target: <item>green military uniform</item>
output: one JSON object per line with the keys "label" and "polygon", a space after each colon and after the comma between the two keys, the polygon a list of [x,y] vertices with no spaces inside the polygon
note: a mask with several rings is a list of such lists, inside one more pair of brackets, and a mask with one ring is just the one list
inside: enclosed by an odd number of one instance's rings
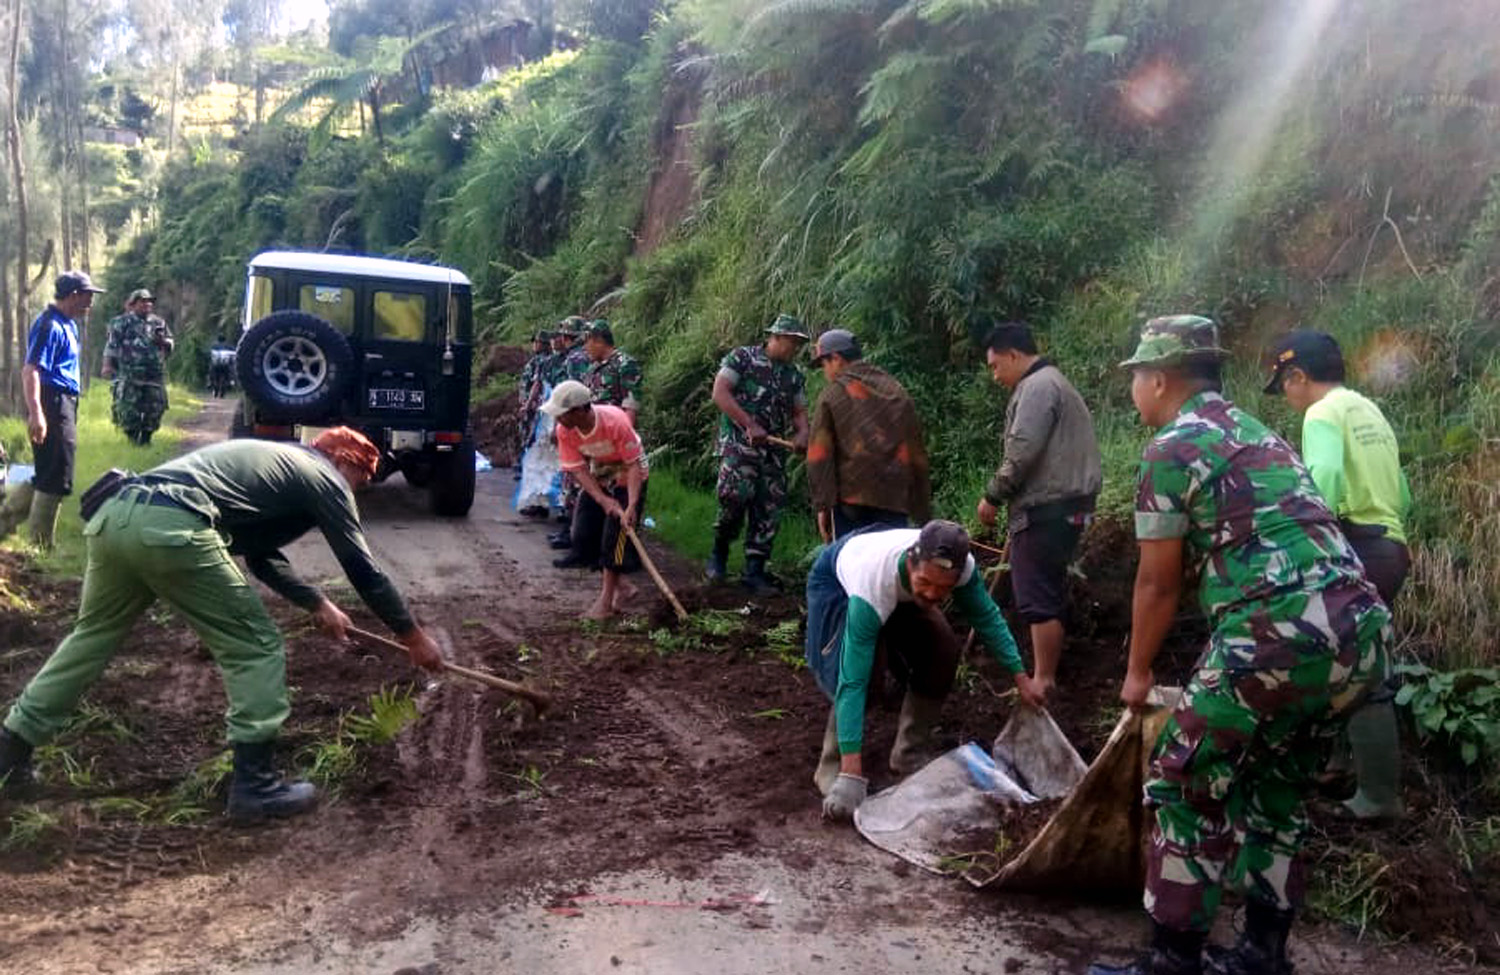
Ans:
{"label": "green military uniform", "polygon": [[109,322],[104,358],[115,362],[114,393],[112,420],[131,441],[143,445],[149,442],[168,406],[164,375],[164,359],[173,346],[171,334],[164,320],[154,315],[144,316],[132,311],[116,317]]}
{"label": "green military uniform", "polygon": [[[1141,540],[1180,539],[1200,578],[1200,602],[1212,626],[1211,638],[1154,750],[1146,797],[1155,814],[1144,903],[1158,925],[1178,932],[1208,932],[1226,883],[1239,886],[1258,909],[1289,913],[1300,900],[1304,884],[1296,860],[1307,826],[1303,804],[1346,718],[1383,670],[1391,637],[1390,618],[1315,485],[1289,445],[1216,392],[1202,392],[1185,401],[1177,418],[1158,431],[1143,453],[1136,495],[1136,532]],[[1192,315],[1148,322],[1135,356],[1122,365],[1152,367],[1194,354],[1222,356],[1212,322]]]}
{"label": "green military uniform", "polygon": [[596,403],[619,406],[628,410],[639,410],[642,385],[642,370],[638,361],[619,349],[615,349],[604,360],[593,363],[586,380]]}
{"label": "green military uniform", "polygon": [[[787,499],[786,450],[769,445],[752,445],[744,431],[726,415],[721,417],[718,441],[720,460],[716,491],[719,508],[714,528],[717,539],[725,544],[739,534],[741,522],[745,522],[745,554],[747,559],[768,559],[779,527],[780,513]],[[806,406],[805,377],[795,365],[773,361],[762,345],[735,348],[721,360],[718,375],[729,379],[735,402],[770,436],[791,438],[795,413]],[[789,316],[780,316],[768,332],[807,337],[800,324]]]}
{"label": "green military uniform", "polygon": [[138,617],[160,597],[200,635],[222,672],[228,699],[228,739],[236,744],[271,741],[288,714],[284,646],[276,625],[230,555],[239,554],[256,578],[303,609],[316,610],[323,596],[296,576],[279,549],[315,527],[320,529],[351,582],[371,609],[396,633],[408,633],[414,625],[400,594],[375,563],[364,540],[351,488],[331,462],[310,447],[237,439],[203,448],[152,470],[108,500],[85,527],[87,554],[82,603],[75,628],[28,684],[5,720],[5,726],[33,746],[47,742],[63,728],[87,688],[98,678]]}

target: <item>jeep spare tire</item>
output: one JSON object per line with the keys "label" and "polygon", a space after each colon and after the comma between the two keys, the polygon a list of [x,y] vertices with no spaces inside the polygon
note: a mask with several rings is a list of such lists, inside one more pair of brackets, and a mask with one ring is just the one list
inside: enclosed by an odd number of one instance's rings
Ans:
{"label": "jeep spare tire", "polygon": [[237,348],[236,371],[244,395],[269,414],[289,422],[312,422],[335,414],[354,374],[354,354],[346,337],[324,319],[302,311],[280,311],[260,319],[243,335]]}

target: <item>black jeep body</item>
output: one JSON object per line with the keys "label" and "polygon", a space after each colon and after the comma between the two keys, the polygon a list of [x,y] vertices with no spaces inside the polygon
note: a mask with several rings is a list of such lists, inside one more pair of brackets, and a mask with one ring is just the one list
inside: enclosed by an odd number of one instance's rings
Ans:
{"label": "black jeep body", "polygon": [[444,516],[465,516],[472,504],[475,485],[475,449],[469,425],[473,322],[470,281],[462,272],[448,268],[380,258],[285,251],[260,253],[249,262],[243,322],[235,366],[243,397],[233,435],[303,440],[319,428],[347,425],[363,432],[383,450],[378,480],[399,469],[411,485],[430,489],[433,511]]}

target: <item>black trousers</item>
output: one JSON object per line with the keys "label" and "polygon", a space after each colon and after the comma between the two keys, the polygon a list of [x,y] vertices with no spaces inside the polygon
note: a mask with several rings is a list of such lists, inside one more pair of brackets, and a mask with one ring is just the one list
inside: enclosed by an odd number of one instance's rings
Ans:
{"label": "black trousers", "polygon": [[906,513],[892,510],[861,505],[840,503],[832,509],[833,534],[835,539],[841,538],[856,531],[873,526],[892,528],[901,528],[910,527],[910,519]]}
{"label": "black trousers", "polygon": [[[900,603],[880,630],[875,663],[871,676],[872,689],[879,688],[889,704],[896,705],[898,696],[908,690],[922,697],[943,698],[951,691],[962,646],[940,610],[911,603]],[[894,686],[886,688],[883,676],[889,673]]]}
{"label": "black trousers", "polygon": [[[592,565],[627,574],[639,568],[640,560],[634,546],[622,530],[619,520],[608,516],[589,493],[581,492],[573,525],[573,538],[576,552],[580,552]],[[628,489],[623,482],[608,489],[608,493],[623,508],[629,504]],[[636,519],[643,517],[646,506],[647,482],[642,482]]]}
{"label": "black trousers", "polygon": [[40,399],[47,426],[47,436],[41,445],[33,445],[35,472],[33,484],[36,491],[49,494],[66,496],[72,494],[75,463],[77,432],[77,396],[43,382],[40,389]]}

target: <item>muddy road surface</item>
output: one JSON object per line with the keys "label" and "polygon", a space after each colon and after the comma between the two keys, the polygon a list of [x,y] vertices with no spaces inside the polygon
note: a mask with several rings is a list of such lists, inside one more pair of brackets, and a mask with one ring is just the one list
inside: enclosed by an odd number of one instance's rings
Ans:
{"label": "muddy road surface", "polygon": [[[216,671],[190,631],[159,607],[144,618],[92,695],[80,721],[42,760],[48,781],[36,803],[0,802],[12,826],[0,859],[0,971],[22,973],[374,973],[378,975],[619,972],[772,975],[779,973],[1079,973],[1101,949],[1127,955],[1145,934],[1139,908],[975,892],[960,881],[928,876],[869,846],[849,828],[823,825],[811,779],[827,708],[807,673],[790,662],[800,655],[796,595],[754,603],[732,588],[699,590],[688,567],[658,549],[657,558],[697,614],[694,626],[672,627],[643,574],[635,614],[619,625],[582,627],[574,618],[596,594],[596,576],[552,569],[544,537],[551,525],[521,519],[510,509],[511,471],[481,474],[479,498],[468,520],[439,520],[426,513],[425,497],[394,478],[360,497],[371,545],[425,624],[440,629],[454,661],[544,688],[556,701],[548,714],[459,679],[427,680],[382,648],[331,645],[294,609],[266,596],[287,634],[293,715],[283,734],[289,759],[330,783],[322,808],[307,818],[260,829],[230,830],[220,816],[223,784],[211,761],[221,748],[223,697]],[[9,700],[68,627],[78,587],[42,578],[6,554],[0,568],[30,602],[0,615],[0,689]],[[1365,946],[1337,930],[1312,929],[1297,938],[1299,973],[1438,971],[1453,967],[1429,952]],[[1008,708],[993,667],[979,664],[947,707],[946,736],[992,737]],[[420,716],[390,744],[355,739],[356,721],[380,691],[412,697]],[[369,629],[381,628],[348,591],[320,538],[306,538],[288,554]],[[876,710],[869,739],[888,748],[895,711]],[[210,404],[204,436],[228,426],[223,404]],[[1072,735],[1096,741],[1108,728],[1062,721]]]}

